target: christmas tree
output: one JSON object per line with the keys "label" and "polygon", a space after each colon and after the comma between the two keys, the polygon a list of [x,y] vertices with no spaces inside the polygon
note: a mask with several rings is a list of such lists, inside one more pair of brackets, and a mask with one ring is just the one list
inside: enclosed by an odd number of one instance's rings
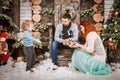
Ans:
{"label": "christmas tree", "polygon": [[114,0],[113,4],[109,12],[107,21],[106,21],[104,26],[103,24],[103,28],[101,36],[103,40],[103,42],[105,46],[105,47],[109,47],[113,50],[115,50],[119,45],[120,47],[120,0]]}

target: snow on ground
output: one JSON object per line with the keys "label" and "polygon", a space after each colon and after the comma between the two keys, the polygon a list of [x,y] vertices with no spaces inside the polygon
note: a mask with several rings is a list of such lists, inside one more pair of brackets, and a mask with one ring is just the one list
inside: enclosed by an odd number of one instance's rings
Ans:
{"label": "snow on ground", "polygon": [[15,68],[11,67],[12,59],[10,58],[7,64],[3,66],[0,66],[0,80],[120,80],[120,64],[115,64],[113,63],[111,68],[115,70],[114,72],[113,70],[113,73],[109,75],[91,75],[82,73],[76,70],[71,64],[72,63],[69,63],[69,67],[58,67],[57,70],[52,70],[53,66],[53,65],[50,58],[40,62],[41,63],[38,63],[34,69],[34,72],[30,73],[31,72],[27,72],[25,71],[26,67],[26,62],[18,62],[17,61],[16,66]]}

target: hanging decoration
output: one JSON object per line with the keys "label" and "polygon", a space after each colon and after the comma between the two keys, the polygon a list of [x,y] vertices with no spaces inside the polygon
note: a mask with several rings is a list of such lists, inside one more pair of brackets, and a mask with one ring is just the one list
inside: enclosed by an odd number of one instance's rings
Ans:
{"label": "hanging decoration", "polygon": [[[79,10],[81,11],[74,9],[72,6],[71,8],[69,7],[70,8],[66,7],[62,9],[64,10],[60,13],[63,14],[70,14],[72,18],[76,18],[75,17],[78,12],[82,18],[83,17],[90,15],[92,16],[94,14],[93,7],[92,7],[89,9],[83,10]],[[54,10],[47,7],[46,7],[42,9],[40,14],[42,15],[46,15],[44,16],[49,15],[54,15],[55,14]]]}
{"label": "hanging decoration", "polygon": [[66,8],[63,8],[63,14],[70,14],[73,20],[75,18],[77,13],[75,12],[77,12],[75,8],[73,7],[75,6],[69,6],[71,7],[67,6]]}
{"label": "hanging decoration", "polygon": [[48,26],[44,24],[40,24],[42,25],[39,27],[40,32],[46,32],[44,31],[48,30]]}
{"label": "hanging decoration", "polygon": [[47,31],[49,27],[45,24],[44,23],[42,24],[38,23],[34,23],[34,27],[35,27],[34,31],[40,31],[40,33],[46,32]]}
{"label": "hanging decoration", "polygon": [[111,50],[115,50],[115,46],[111,37],[109,37],[109,40],[107,44],[110,48]]}
{"label": "hanging decoration", "polygon": [[43,8],[40,14],[43,15],[53,15],[54,13],[53,9],[46,7],[44,8]]}
{"label": "hanging decoration", "polygon": [[63,13],[65,14],[69,14],[70,10],[65,8],[64,9]]}
{"label": "hanging decoration", "polygon": [[93,13],[93,8],[89,8],[91,9],[87,9],[83,11],[80,11],[80,16],[83,17],[90,15],[94,14]]}

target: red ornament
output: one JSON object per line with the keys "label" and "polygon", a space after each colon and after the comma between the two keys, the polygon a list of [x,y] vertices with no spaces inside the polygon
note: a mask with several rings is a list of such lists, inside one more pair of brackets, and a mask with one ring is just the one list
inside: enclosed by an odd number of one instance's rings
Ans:
{"label": "red ornament", "polygon": [[114,44],[113,46],[112,44],[111,49],[114,50],[115,48]]}
{"label": "red ornament", "polygon": [[108,46],[110,46],[114,44],[112,43],[114,42],[110,41],[108,42]]}
{"label": "red ornament", "polygon": [[1,37],[7,38],[8,36],[6,32],[2,32],[0,36]]}
{"label": "red ornament", "polygon": [[69,14],[69,9],[66,9],[66,14]]}
{"label": "red ornament", "polygon": [[108,13],[113,14],[114,14],[114,10],[112,10]]}
{"label": "red ornament", "polygon": [[115,14],[116,17],[118,17],[118,14]]}
{"label": "red ornament", "polygon": [[118,12],[117,13],[116,11],[115,16],[118,17]]}
{"label": "red ornament", "polygon": [[115,50],[115,47],[112,41],[110,41],[106,44],[109,44],[107,45],[111,47],[110,48],[111,50]]}

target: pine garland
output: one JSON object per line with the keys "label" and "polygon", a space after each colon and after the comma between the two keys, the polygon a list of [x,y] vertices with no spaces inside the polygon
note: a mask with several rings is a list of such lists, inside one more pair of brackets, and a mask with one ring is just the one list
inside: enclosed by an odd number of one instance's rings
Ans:
{"label": "pine garland", "polygon": [[14,23],[10,17],[4,14],[0,14],[0,25],[6,26],[7,27],[11,27],[15,30],[19,31],[19,30],[18,26]]}

